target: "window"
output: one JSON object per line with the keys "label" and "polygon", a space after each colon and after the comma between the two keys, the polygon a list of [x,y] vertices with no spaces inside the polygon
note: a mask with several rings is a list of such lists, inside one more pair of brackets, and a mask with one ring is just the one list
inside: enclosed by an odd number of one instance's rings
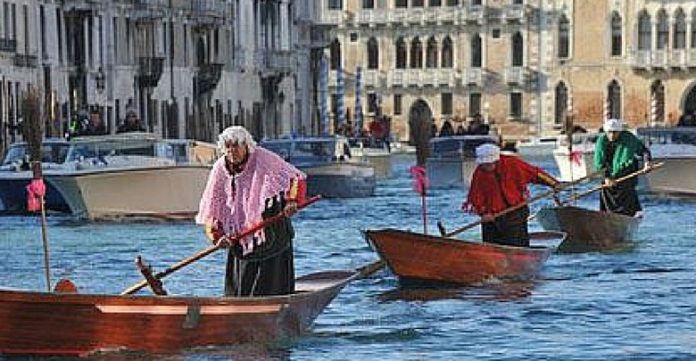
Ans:
{"label": "window", "polygon": [[567,59],[569,56],[569,37],[570,27],[569,22],[566,16],[562,15],[559,21],[558,26],[558,57],[562,59]]}
{"label": "window", "polygon": [[665,121],[665,93],[664,86],[659,79],[652,84],[651,89],[651,104],[654,104],[651,108],[651,121],[661,123]]}
{"label": "window", "polygon": [[429,0],[429,6],[432,7],[439,7],[443,4],[441,4],[441,0]]}
{"label": "window", "polygon": [[639,17],[638,24],[639,30],[638,46],[638,50],[650,50],[651,48],[652,28],[651,21],[650,17],[647,12],[648,11],[643,11]]}
{"label": "window", "polygon": [[459,0],[447,0],[446,5],[449,6],[458,6],[459,4]]}
{"label": "window", "polygon": [[444,68],[453,68],[453,51],[451,38],[447,35],[443,41],[441,60],[441,66]]}
{"label": "window", "polygon": [[352,42],[356,42],[358,39],[358,33],[354,32],[351,32],[349,35],[350,41]]}
{"label": "window", "polygon": [[611,26],[611,56],[622,56],[622,19],[620,15],[616,12],[612,13]]}
{"label": "window", "polygon": [[368,60],[368,69],[378,69],[379,65],[379,52],[377,40],[373,37],[368,40],[367,46]]}
{"label": "window", "polygon": [[400,94],[394,94],[393,97],[393,111],[394,115],[401,115],[402,113],[402,95]]}
{"label": "window", "polygon": [[423,7],[424,5],[424,0],[411,0],[411,6],[414,7]]}
{"label": "window", "polygon": [[336,39],[331,43],[330,48],[330,69],[334,70],[340,68],[341,64],[341,45],[338,39]]}
{"label": "window", "polygon": [[373,9],[374,7],[374,0],[363,0],[362,3],[362,7],[365,9]]}
{"label": "window", "polygon": [[395,7],[398,8],[406,8],[408,5],[408,0],[395,0]]}
{"label": "window", "polygon": [[511,2],[515,5],[523,5],[523,0],[514,0]]}
{"label": "window", "polygon": [[559,125],[564,124],[566,116],[568,100],[568,90],[564,82],[560,82],[555,89],[555,99],[554,120],[554,124]]}
{"label": "window", "polygon": [[474,6],[481,6],[482,4],[482,0],[471,0],[471,5]]}
{"label": "window", "polygon": [[493,39],[499,39],[501,34],[501,32],[500,28],[496,28],[492,29],[491,35]]}
{"label": "window", "polygon": [[453,100],[452,93],[442,93],[441,96],[441,114],[444,115],[452,115],[453,111]]}
{"label": "window", "polygon": [[678,9],[676,13],[675,18],[673,34],[674,38],[673,39],[673,49],[684,49],[686,46],[686,22],[685,15],[682,9]]}
{"label": "window", "polygon": [[437,42],[433,36],[428,41],[427,45],[426,56],[426,68],[437,68],[438,58]]}
{"label": "window", "polygon": [[333,10],[342,10],[343,6],[342,5],[342,0],[328,0],[328,9]]}
{"label": "window", "polygon": [[471,93],[469,96],[469,116],[474,116],[481,115],[481,103],[482,97],[480,93]]}
{"label": "window", "polygon": [[396,59],[395,63],[397,69],[405,69],[406,67],[407,61],[406,63],[407,58],[406,45],[404,39],[400,37],[400,38],[397,39],[396,46]]}
{"label": "window", "polygon": [[512,65],[516,67],[523,66],[524,52],[523,38],[520,32],[516,32],[512,37],[511,45]]}
{"label": "window", "polygon": [[471,67],[475,67],[479,68],[482,67],[482,42],[481,37],[477,34],[473,34],[471,41]]}
{"label": "window", "polygon": [[509,113],[511,117],[516,118],[521,118],[522,116],[522,93],[518,92],[511,92],[510,95]]}
{"label": "window", "polygon": [[422,45],[418,37],[413,39],[411,44],[410,63],[410,68],[422,68],[423,62]]}
{"label": "window", "polygon": [[376,93],[367,93],[368,113],[373,113],[373,114],[377,112],[377,102],[378,102]]}
{"label": "window", "polygon": [[657,22],[658,20],[657,29],[657,40],[656,49],[664,49],[667,47],[669,40],[669,25],[666,12],[662,9],[658,14]]}
{"label": "window", "polygon": [[608,112],[607,116],[610,118],[619,119],[621,118],[621,88],[616,80],[612,80],[607,89],[607,106]]}

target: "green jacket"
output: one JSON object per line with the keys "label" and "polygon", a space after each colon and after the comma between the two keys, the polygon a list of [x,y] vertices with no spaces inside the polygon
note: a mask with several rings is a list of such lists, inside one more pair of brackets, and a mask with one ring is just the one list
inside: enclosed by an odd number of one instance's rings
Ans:
{"label": "green jacket", "polygon": [[626,171],[635,166],[636,157],[640,156],[649,151],[640,139],[633,134],[627,131],[622,131],[616,141],[616,147],[613,156],[611,160],[606,159],[607,155],[607,149],[610,142],[606,133],[599,136],[595,145],[594,166],[596,170],[606,168],[606,174],[610,177],[615,178],[626,173]]}

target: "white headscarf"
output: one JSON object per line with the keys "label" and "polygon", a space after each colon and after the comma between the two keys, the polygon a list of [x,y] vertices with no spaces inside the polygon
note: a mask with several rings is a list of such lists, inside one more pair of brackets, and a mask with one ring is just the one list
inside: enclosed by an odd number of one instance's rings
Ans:
{"label": "white headscarf", "polygon": [[475,151],[476,153],[476,164],[492,163],[498,161],[500,158],[500,149],[496,144],[487,143],[477,147]]}
{"label": "white headscarf", "polygon": [[253,152],[254,148],[256,147],[256,143],[251,135],[245,128],[241,126],[236,125],[226,128],[218,137],[218,142],[217,144],[220,151],[224,153],[226,149],[226,143],[230,142],[232,143],[243,144],[247,145],[250,153]]}
{"label": "white headscarf", "polygon": [[624,124],[622,120],[620,119],[608,119],[604,122],[603,126],[603,130],[606,132],[614,131],[619,132],[624,130]]}

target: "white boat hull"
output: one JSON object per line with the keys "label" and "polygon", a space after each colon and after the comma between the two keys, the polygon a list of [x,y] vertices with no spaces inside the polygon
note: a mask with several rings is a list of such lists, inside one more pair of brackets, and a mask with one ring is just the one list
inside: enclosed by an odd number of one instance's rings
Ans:
{"label": "white boat hull", "polygon": [[115,169],[80,171],[63,174],[47,175],[46,179],[61,193],[74,215],[82,218],[95,219],[104,219],[130,217],[140,217],[174,219],[192,219],[198,210],[201,197],[211,168],[207,166],[173,166],[127,169]]}
{"label": "white boat hull", "polygon": [[685,196],[696,196],[696,157],[683,156],[681,157],[655,157],[652,162],[664,162],[664,165],[659,169],[647,174],[646,179],[646,190],[651,193],[666,195]]}
{"label": "white boat hull", "polygon": [[444,188],[463,187],[468,188],[477,165],[474,159],[465,158],[461,159],[445,158],[428,158],[426,164],[427,174],[430,186],[434,188]]}
{"label": "white boat hull", "polygon": [[309,194],[314,195],[320,194],[325,197],[332,198],[347,198],[366,197],[373,196],[376,188],[376,180],[374,168],[370,165],[345,162],[343,163],[337,163],[304,167],[299,168],[307,174],[307,190]]}

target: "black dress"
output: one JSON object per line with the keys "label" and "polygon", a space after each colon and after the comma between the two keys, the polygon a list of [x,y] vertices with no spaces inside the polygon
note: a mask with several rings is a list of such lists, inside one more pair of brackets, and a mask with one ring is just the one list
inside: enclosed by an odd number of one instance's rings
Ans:
{"label": "black dress", "polygon": [[[603,188],[600,194],[600,211],[608,211],[629,216],[634,216],[638,211],[642,211],[642,209],[636,189],[638,179],[635,177],[619,183],[612,187]],[[612,171],[611,167],[616,147],[615,142],[608,142],[606,151],[605,174],[608,176]],[[634,159],[633,163],[621,171],[616,177],[617,179],[635,172],[639,170],[639,165],[638,160]]]}
{"label": "black dress", "polygon": [[[242,249],[240,245],[231,246],[228,253],[225,282],[225,296],[263,296],[288,294],[294,292],[294,263],[292,238],[294,238],[294,231],[290,218],[285,218],[264,228],[265,242],[256,245],[250,254],[242,255]],[[266,207],[262,218],[266,219],[283,211],[285,204],[282,195],[266,200]]]}

